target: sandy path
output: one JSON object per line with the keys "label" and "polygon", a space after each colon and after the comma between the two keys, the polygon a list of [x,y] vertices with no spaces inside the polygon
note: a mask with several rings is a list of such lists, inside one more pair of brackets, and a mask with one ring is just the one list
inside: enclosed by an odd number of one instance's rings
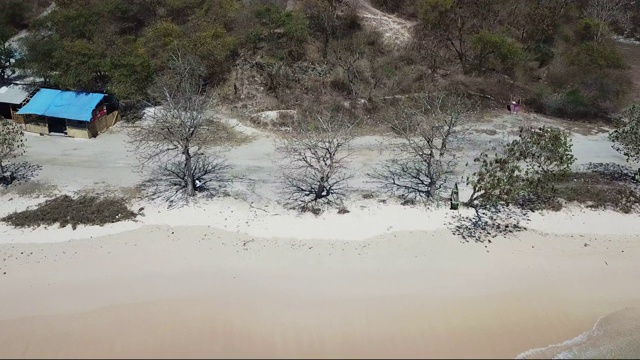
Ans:
{"label": "sandy path", "polygon": [[411,30],[415,23],[381,11],[373,7],[368,0],[353,0],[352,3],[358,8],[358,14],[363,21],[364,25],[372,29],[381,33],[385,42],[389,45],[394,46],[401,46],[409,43],[412,38]]}

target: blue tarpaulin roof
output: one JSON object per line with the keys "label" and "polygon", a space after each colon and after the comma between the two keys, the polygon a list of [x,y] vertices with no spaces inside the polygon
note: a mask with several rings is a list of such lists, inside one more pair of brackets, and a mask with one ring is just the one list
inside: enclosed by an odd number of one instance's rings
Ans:
{"label": "blue tarpaulin roof", "polygon": [[56,90],[54,89],[40,89],[16,114],[29,114],[90,122],[92,115],[92,111],[103,98],[106,94]]}

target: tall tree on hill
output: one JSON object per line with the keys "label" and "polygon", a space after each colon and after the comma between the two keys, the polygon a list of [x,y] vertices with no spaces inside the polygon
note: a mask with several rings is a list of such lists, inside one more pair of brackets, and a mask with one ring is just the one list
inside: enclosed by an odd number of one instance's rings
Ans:
{"label": "tall tree on hill", "polygon": [[206,151],[224,142],[228,133],[215,118],[213,97],[203,86],[204,68],[193,56],[178,50],[171,55],[170,69],[160,77],[154,89],[154,93],[161,106],[155,109],[148,120],[143,122],[131,132],[131,138],[136,154],[140,159],[144,168],[151,168],[152,195],[162,197],[171,202],[180,198],[190,198],[195,196],[198,190],[211,190],[228,180],[224,173],[229,167],[223,158]]}
{"label": "tall tree on hill", "polygon": [[15,48],[9,43],[12,33],[11,29],[6,26],[0,23],[0,85],[6,83],[8,79],[12,74],[12,66],[17,54]]}

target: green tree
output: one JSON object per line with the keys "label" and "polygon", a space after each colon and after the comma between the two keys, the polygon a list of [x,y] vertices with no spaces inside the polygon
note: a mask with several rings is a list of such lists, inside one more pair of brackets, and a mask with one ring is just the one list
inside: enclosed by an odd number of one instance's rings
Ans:
{"label": "green tree", "polygon": [[23,66],[34,76],[42,79],[45,85],[49,85],[55,72],[59,70],[58,59],[59,54],[62,49],[62,43],[57,35],[37,32],[33,32],[23,39],[21,45],[24,50]]}
{"label": "green tree", "polygon": [[[628,161],[640,162],[640,105],[636,104],[624,111],[618,118],[616,122],[619,124],[618,128],[613,131],[608,135],[613,144],[613,148],[626,157]],[[640,178],[640,169],[638,169],[638,175]]]}
{"label": "green tree", "polygon": [[547,127],[542,127],[535,129],[520,128],[520,137],[507,144],[502,151],[497,152],[491,157],[487,152],[483,152],[474,161],[480,168],[468,179],[468,183],[473,190],[467,204],[476,207],[517,204],[527,207],[535,207],[553,199],[556,193],[555,184],[561,177],[568,174],[575,159],[572,153],[572,143],[569,134],[559,129]]}
{"label": "green tree", "polygon": [[57,52],[56,60],[57,64],[57,71],[55,75],[55,82],[65,88],[92,91],[98,90],[106,85],[106,75],[109,68],[106,56],[100,49],[101,44],[98,44],[82,39],[70,41],[63,41],[61,51]]}
{"label": "green tree", "polygon": [[510,75],[512,75],[516,68],[521,65],[526,60],[527,56],[520,45],[513,40],[502,34],[482,31],[471,38],[471,46],[475,52],[476,71],[483,73],[489,71],[496,71]]}
{"label": "green tree", "polygon": [[107,66],[108,81],[105,90],[113,94],[119,99],[126,101],[135,101],[142,100],[147,98],[147,90],[153,82],[154,76],[154,72],[153,67],[148,57],[140,50],[134,48],[132,52],[119,53],[109,59]]}
{"label": "green tree", "polygon": [[33,8],[33,6],[27,2],[22,0],[3,0],[0,4],[0,25],[6,25],[18,31],[27,27]]}
{"label": "green tree", "polygon": [[206,76],[207,80],[217,83],[222,80],[224,76],[232,64],[231,60],[236,41],[234,37],[225,30],[224,27],[211,23],[203,23],[192,26],[196,27],[186,41],[186,44],[204,65],[206,70]]}
{"label": "green tree", "polygon": [[13,61],[15,61],[17,56],[16,49],[9,43],[9,39],[10,39],[13,33],[7,26],[0,24],[0,84],[6,83],[8,79],[12,74]]}
{"label": "green tree", "polygon": [[453,0],[420,0],[418,4],[419,28],[423,36],[428,36],[433,38],[443,46],[454,52],[462,69],[466,72],[470,70],[469,63],[470,42],[471,36],[481,30],[493,27],[498,14],[496,3],[501,0],[473,0],[469,1]]}
{"label": "green tree", "polygon": [[139,46],[149,58],[152,64],[154,71],[161,71],[167,67],[169,60],[170,49],[174,47],[183,40],[185,36],[182,30],[178,25],[166,20],[161,20],[154,23],[145,29],[142,34],[138,39]]}
{"label": "green tree", "polygon": [[570,65],[578,67],[598,70],[607,69],[623,69],[627,67],[622,57],[614,46],[606,44],[601,44],[594,42],[584,42],[586,43],[579,44],[568,57],[569,63]]}

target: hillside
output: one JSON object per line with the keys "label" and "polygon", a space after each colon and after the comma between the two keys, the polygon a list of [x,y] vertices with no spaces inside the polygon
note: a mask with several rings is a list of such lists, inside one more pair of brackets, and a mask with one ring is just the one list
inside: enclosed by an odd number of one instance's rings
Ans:
{"label": "hillside", "polygon": [[155,101],[150,93],[156,77],[167,69],[171,55],[177,51],[193,54],[201,62],[203,79],[208,87],[216,88],[225,106],[249,116],[261,111],[298,108],[307,104],[359,104],[354,108],[373,121],[379,117],[387,99],[444,89],[463,92],[492,108],[501,108],[512,99],[523,99],[529,110],[570,119],[607,119],[633,100],[634,86],[628,75],[634,72],[633,56],[627,56],[629,49],[615,44],[610,37],[620,31],[632,36],[638,30],[625,24],[620,14],[638,16],[638,6],[622,1],[616,16],[600,17],[594,1],[585,4],[567,0],[548,3],[535,7],[523,0],[492,0],[484,2],[329,0],[272,1],[202,0],[178,1],[160,0],[155,2],[114,0],[58,1],[56,10],[38,18],[35,14],[43,11],[52,2],[33,0],[22,5],[26,14],[21,21],[5,17],[2,24],[8,34],[29,31],[16,46],[25,56],[13,66],[42,79],[46,86],[114,93],[129,110]]}

